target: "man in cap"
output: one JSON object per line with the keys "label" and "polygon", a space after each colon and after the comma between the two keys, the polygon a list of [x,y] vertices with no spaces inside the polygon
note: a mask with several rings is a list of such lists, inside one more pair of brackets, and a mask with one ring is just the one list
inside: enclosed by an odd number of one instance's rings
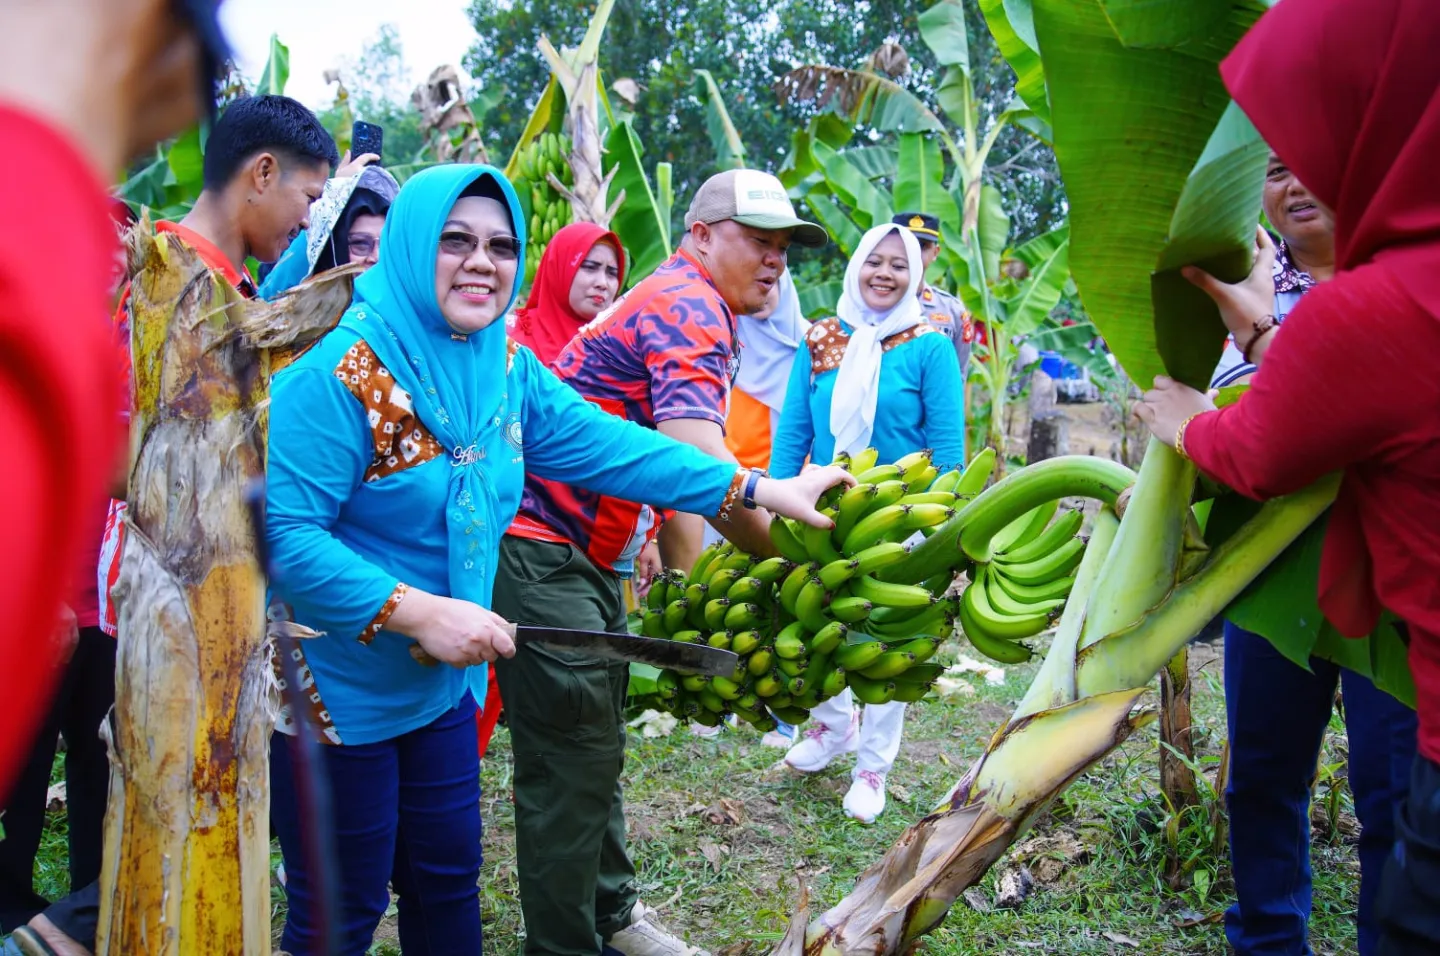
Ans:
{"label": "man in cap", "polygon": [[[958,298],[942,289],[923,281],[919,294],[923,312],[931,323],[949,335],[956,349],[963,380],[967,369],[975,333],[974,320]],[[940,223],[936,216],[918,212],[906,212],[893,216],[892,223],[908,228],[919,241],[923,264],[926,271],[937,258],[940,250]]]}
{"label": "man in cap", "polygon": [[[628,666],[525,644],[496,668],[513,740],[517,856],[522,909],[526,926],[525,956],[591,953],[630,956],[689,956],[697,951],[659,926],[636,893],[633,865],[627,855],[620,779],[626,736],[624,713]],[[576,336],[551,366],[559,377],[607,411],[695,446],[720,459],[735,461],[723,441],[730,387],[738,365],[736,316],[760,310],[783,272],[790,243],[819,247],[829,239],[822,228],[798,217],[780,181],[757,170],[730,170],[702,184],[685,219],[686,232],[676,253]],[[495,612],[517,623],[621,632],[627,624],[621,585],[659,522],[649,507],[528,476],[519,514],[504,541],[495,589]],[[767,513],[737,502],[708,520],[748,552],[771,553]],[[677,515],[673,528],[693,527],[664,545],[667,565],[689,568],[700,550],[700,517]]]}

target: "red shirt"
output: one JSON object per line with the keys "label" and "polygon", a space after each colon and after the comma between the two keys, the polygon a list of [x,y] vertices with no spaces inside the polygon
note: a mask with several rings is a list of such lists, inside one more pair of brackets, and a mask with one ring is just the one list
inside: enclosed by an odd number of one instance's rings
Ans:
{"label": "red shirt", "polygon": [[0,627],[0,675],[5,675],[0,707],[0,793],[7,791],[18,762],[26,754],[60,670],[53,642],[60,606],[70,595],[86,525],[104,500],[122,433],[115,426],[117,385],[107,315],[117,242],[105,189],[86,160],[63,135],[32,115],[0,104],[0,139],[5,145],[11,187],[0,194],[0,421],[4,421],[10,458],[0,473],[0,496],[7,508],[6,539],[0,550],[0,577],[12,597]]}
{"label": "red shirt", "polygon": [[[1236,405],[1195,418],[1185,430],[1185,449],[1201,470],[1249,497],[1261,499],[1293,492],[1329,473],[1343,470],[1343,483],[1331,514],[1321,571],[1321,607],[1340,632],[1355,637],[1369,632],[1382,604],[1410,624],[1410,662],[1417,690],[1420,752],[1440,762],[1440,373],[1440,321],[1417,304],[1382,266],[1364,265],[1309,292],[1288,316],[1283,335],[1276,336],[1247,394]],[[1354,321],[1361,316],[1369,333],[1358,348]]]}
{"label": "red shirt", "polygon": [[[615,415],[650,428],[665,420],[699,418],[725,426],[730,389],[738,365],[735,320],[704,267],[680,251],[572,338],[551,369],[588,400]],[[508,533],[532,539],[570,543],[585,552],[600,567],[627,575],[637,554],[658,528],[655,514],[648,506],[599,495],[579,487],[527,476],[520,512]]]}

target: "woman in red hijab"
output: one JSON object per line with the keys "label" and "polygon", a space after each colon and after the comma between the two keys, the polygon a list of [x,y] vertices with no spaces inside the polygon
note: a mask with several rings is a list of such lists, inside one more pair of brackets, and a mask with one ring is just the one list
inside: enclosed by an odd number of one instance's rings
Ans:
{"label": "woman in red hijab", "polygon": [[624,280],[625,267],[622,246],[616,234],[591,223],[573,223],[558,231],[545,249],[524,308],[517,311],[511,334],[513,340],[531,349],[547,367],[580,329],[612,304]]}
{"label": "woman in red hijab", "polygon": [[[1288,0],[1267,12],[1221,67],[1231,93],[1273,149],[1335,216],[1335,279],[1312,290],[1287,317],[1284,336],[1273,334],[1271,277],[1260,272],[1233,286],[1196,271],[1190,278],[1214,297],[1239,346],[1261,368],[1241,401],[1218,412],[1204,395],[1162,376],[1135,409],[1157,437],[1191,459],[1207,474],[1255,499],[1295,492],[1329,472],[1343,471],[1343,483],[1329,519],[1319,582],[1320,608],[1343,635],[1362,636],[1375,627],[1382,605],[1408,623],[1419,723],[1419,749],[1408,801],[1397,822],[1397,844],[1380,888],[1381,955],[1440,952],[1440,192],[1435,175],[1440,149],[1440,15],[1432,0]],[[1366,331],[1356,349],[1356,323]]]}

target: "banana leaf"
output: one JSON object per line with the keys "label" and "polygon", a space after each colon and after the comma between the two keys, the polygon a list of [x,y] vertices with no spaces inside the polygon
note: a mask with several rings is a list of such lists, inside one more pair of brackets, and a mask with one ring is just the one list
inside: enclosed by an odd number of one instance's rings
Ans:
{"label": "banana leaf", "polygon": [[288,47],[280,42],[276,34],[271,35],[268,60],[254,93],[258,96],[283,94],[288,81],[290,69]]}
{"label": "banana leaf", "polygon": [[737,129],[731,117],[712,73],[706,69],[695,69],[697,94],[705,107],[707,129],[716,153],[716,165],[721,169],[737,169],[746,167],[746,151]]}
{"label": "banana leaf", "polygon": [[1212,35],[1222,29],[1231,5],[1230,0],[1187,0],[1183,3],[1156,2],[1152,0],[1102,0],[1102,6],[1116,36],[1127,47],[1142,49],[1159,49],[1181,46],[1194,38]]}
{"label": "banana leaf", "polygon": [[643,147],[629,119],[613,126],[605,142],[604,171],[616,170],[609,189],[612,199],[624,190],[625,196],[611,224],[631,258],[626,281],[632,285],[648,275],[671,254],[668,215],[663,215],[642,163]]}
{"label": "banana leaf", "polygon": [[1017,336],[1027,335],[1039,327],[1059,302],[1069,275],[1069,227],[1062,227],[1037,237],[1016,250],[1015,257],[1025,263],[1030,275],[1020,283],[1019,291],[1005,301],[1008,316],[1006,331],[1008,335]]}
{"label": "banana leaf", "polygon": [[811,320],[826,318],[835,315],[837,302],[843,294],[843,281],[833,280],[799,288],[798,295],[803,316]]}
{"label": "banana leaf", "polygon": [[943,122],[919,97],[891,79],[866,71],[821,65],[809,65],[792,70],[777,81],[774,88],[780,101],[785,104],[812,105],[819,110],[829,110],[846,118],[851,126],[869,126],[881,132],[914,132],[931,131],[947,135]]}
{"label": "banana leaf", "polygon": [[[1229,100],[1217,70],[1218,62],[1265,9],[1262,0],[1227,0],[1226,16],[1217,31],[1169,48],[1127,48],[1116,35],[1101,0],[1033,0],[1033,12],[1049,93],[1055,148],[1070,203],[1071,269],[1088,312],[1131,378],[1142,385],[1167,370],[1161,356],[1151,284],[1152,271],[1181,263],[1164,257],[1167,248],[1190,239],[1171,235],[1176,213],[1194,171],[1210,182],[1190,189],[1195,201],[1211,202],[1230,195],[1254,174],[1253,156],[1247,149],[1206,151]],[[1217,358],[1222,339],[1217,336],[1207,352],[1188,357],[1175,371],[1183,380],[1196,382],[1195,369]],[[1151,0],[1157,15],[1184,17],[1191,0]],[[1202,348],[1218,317],[1200,331],[1166,330],[1166,342],[1191,338]],[[1182,221],[1205,221],[1207,213],[1219,220],[1237,214],[1231,205],[1223,210],[1187,210]],[[1161,309],[1164,319],[1193,323],[1191,306],[1179,310]],[[1236,241],[1247,262],[1251,236]],[[1228,142],[1236,130],[1227,125],[1222,138]],[[1256,215],[1258,202],[1244,213]]]}
{"label": "banana leaf", "polygon": [[[1326,660],[1371,678],[1378,688],[1414,708],[1416,691],[1407,659],[1407,649],[1395,627],[1395,618],[1387,613],[1372,634],[1362,639],[1345,639],[1325,618],[1317,605],[1317,584],[1327,517],[1320,518],[1229,606],[1225,615],[1228,620],[1267,639],[1279,652],[1302,668],[1311,669],[1311,657]],[[1257,504],[1233,493],[1216,498],[1206,525],[1207,540],[1214,548],[1259,509]]]}
{"label": "banana leaf", "polygon": [[[923,212],[937,216],[942,223],[956,230],[960,225],[960,210],[944,184],[945,166],[940,144],[933,138],[922,134],[905,134],[900,137],[892,168],[894,185],[894,208],[900,212]],[[847,150],[846,156],[852,156],[859,150]]]}
{"label": "banana leaf", "polygon": [[999,277],[999,266],[1001,257],[1008,242],[1011,225],[1010,220],[1003,207],[1002,198],[997,188],[986,183],[981,190],[977,228],[985,281],[995,282]]}
{"label": "banana leaf", "polygon": [[[894,182],[898,193],[901,170],[900,151],[893,145],[883,143],[854,147],[844,150],[848,160],[869,179]],[[902,140],[920,134],[906,134]]]}
{"label": "banana leaf", "polygon": [[859,243],[862,231],[846,210],[840,206],[829,185],[825,181],[812,186],[805,195],[805,202],[816,220],[827,230],[832,241],[846,258],[853,254]]}
{"label": "banana leaf", "polygon": [[1002,55],[1016,73],[1016,93],[1039,125],[1048,130],[1050,123],[1050,109],[1044,71],[1039,52],[1030,0],[980,0],[981,11]]}
{"label": "banana leaf", "polygon": [[943,66],[957,68],[968,80],[970,69],[968,39],[963,6],[959,0],[940,0],[920,14],[917,20],[922,38],[934,53],[938,62]]}
{"label": "banana leaf", "polygon": [[893,214],[892,200],[888,192],[871,181],[849,161],[845,153],[838,152],[823,142],[814,142],[812,150],[823,171],[831,192],[851,209],[856,225],[862,230],[890,220]]}

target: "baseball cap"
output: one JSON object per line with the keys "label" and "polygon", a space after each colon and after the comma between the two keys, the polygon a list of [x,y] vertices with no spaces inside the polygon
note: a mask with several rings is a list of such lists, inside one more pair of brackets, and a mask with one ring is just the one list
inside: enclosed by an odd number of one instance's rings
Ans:
{"label": "baseball cap", "polygon": [[828,234],[820,225],[799,219],[784,187],[776,177],[754,169],[737,169],[716,174],[704,182],[696,193],[684,222],[687,229],[697,222],[710,223],[731,220],[753,228],[769,230],[794,229],[793,240],[801,245],[814,248],[824,246],[829,240]]}

